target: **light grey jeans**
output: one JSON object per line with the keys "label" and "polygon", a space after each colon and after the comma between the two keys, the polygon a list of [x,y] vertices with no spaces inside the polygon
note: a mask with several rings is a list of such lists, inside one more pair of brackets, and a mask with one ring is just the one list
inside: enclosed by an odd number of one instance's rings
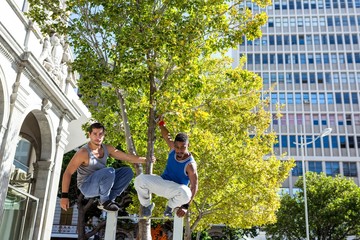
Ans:
{"label": "light grey jeans", "polygon": [[161,176],[145,174],[141,174],[135,178],[134,185],[138,195],[139,200],[142,205],[146,207],[150,205],[151,201],[151,194],[153,193],[159,196],[164,197],[168,199],[168,206],[173,209],[189,202],[191,198],[192,194],[190,188],[185,185],[176,183],[168,180],[164,180]]}

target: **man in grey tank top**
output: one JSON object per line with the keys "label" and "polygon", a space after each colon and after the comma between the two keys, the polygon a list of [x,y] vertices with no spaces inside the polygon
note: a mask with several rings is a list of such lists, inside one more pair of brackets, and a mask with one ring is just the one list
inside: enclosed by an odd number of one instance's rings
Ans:
{"label": "man in grey tank top", "polygon": [[[110,145],[103,144],[105,133],[105,127],[99,123],[93,123],[88,130],[89,142],[77,151],[69,163],[62,177],[62,192],[60,204],[61,208],[66,211],[69,207],[69,200],[68,195],[70,182],[72,174],[77,170],[77,185],[79,189],[86,198],[99,197],[100,199],[100,204],[98,207],[106,211],[118,211],[119,209],[118,205],[114,202],[115,198],[121,194],[127,187],[133,177],[133,170],[129,167],[123,167],[116,169],[106,166],[108,155],[118,160],[122,160],[132,163],[146,163],[146,159],[147,158],[125,153]],[[155,157],[150,161],[155,163]]]}

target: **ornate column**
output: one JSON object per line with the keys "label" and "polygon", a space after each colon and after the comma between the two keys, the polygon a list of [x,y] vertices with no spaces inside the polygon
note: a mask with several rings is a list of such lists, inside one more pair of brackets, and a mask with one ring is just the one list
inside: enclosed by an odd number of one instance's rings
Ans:
{"label": "ornate column", "polygon": [[[68,143],[67,139],[69,135],[67,128],[70,120],[64,112],[60,119],[59,126],[57,130],[56,141],[56,146],[54,160],[52,161],[51,168],[43,171],[39,170],[38,175],[47,175],[47,180],[43,179],[44,182],[38,184],[47,184],[49,188],[45,193],[43,201],[44,218],[40,226],[39,235],[34,237],[39,240],[51,238],[51,232],[55,210],[56,207],[59,207],[56,204],[59,185],[61,178],[61,170],[63,158],[64,151],[67,144]],[[38,163],[42,164],[41,161]]]}

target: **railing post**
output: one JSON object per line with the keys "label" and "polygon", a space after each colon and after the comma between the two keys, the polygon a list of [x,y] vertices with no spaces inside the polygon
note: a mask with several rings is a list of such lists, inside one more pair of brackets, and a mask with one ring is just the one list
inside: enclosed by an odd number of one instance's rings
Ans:
{"label": "railing post", "polygon": [[106,222],[105,235],[105,240],[114,240],[116,239],[116,235],[117,223],[118,212],[107,212]]}
{"label": "railing post", "polygon": [[173,227],[173,240],[183,240],[183,218],[178,217],[176,213],[174,214]]}

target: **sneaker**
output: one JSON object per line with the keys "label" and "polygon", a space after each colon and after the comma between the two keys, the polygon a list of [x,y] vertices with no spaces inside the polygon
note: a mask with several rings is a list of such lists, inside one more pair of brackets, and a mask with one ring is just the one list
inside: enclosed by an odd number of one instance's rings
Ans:
{"label": "sneaker", "polygon": [[113,202],[110,200],[108,200],[103,203],[104,204],[99,203],[98,208],[101,210],[112,212],[116,212],[119,211],[119,207]]}
{"label": "sneaker", "polygon": [[164,216],[164,217],[168,218],[172,217],[172,208],[171,208],[168,206],[166,206],[166,208],[163,214]]}
{"label": "sneaker", "polygon": [[154,208],[155,204],[153,203],[150,204],[150,205],[146,207],[142,206],[142,211],[143,217],[151,217],[152,213],[152,211]]}

